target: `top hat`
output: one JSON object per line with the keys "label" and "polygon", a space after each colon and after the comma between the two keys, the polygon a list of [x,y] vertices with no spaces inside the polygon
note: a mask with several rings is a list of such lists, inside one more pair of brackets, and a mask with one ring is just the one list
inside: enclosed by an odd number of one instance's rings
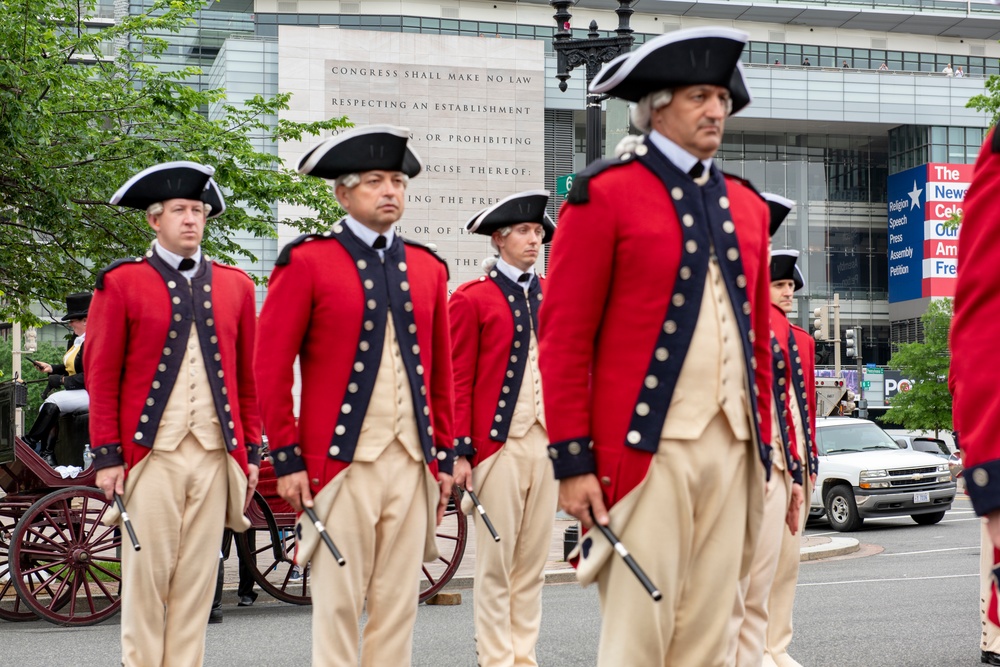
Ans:
{"label": "top hat", "polygon": [[761,193],[761,197],[765,200],[768,205],[770,213],[770,221],[769,234],[772,238],[795,206],[795,202],[782,196],[771,193]]}
{"label": "top hat", "polygon": [[409,145],[409,129],[388,125],[371,125],[350,130],[331,137],[312,148],[300,158],[297,169],[300,173],[327,179],[335,179],[341,175],[377,170],[402,172],[410,177],[418,176],[423,167],[421,159]]}
{"label": "top hat", "polygon": [[748,105],[752,99],[743,75],[740,56],[749,36],[741,31],[719,27],[706,27],[674,31],[648,41],[637,50],[617,57],[605,65],[592,82],[589,90],[593,93],[604,93],[634,102],[653,92],[685,86],[706,84],[720,86],[730,91],[733,115]]}
{"label": "top hat", "polygon": [[208,218],[214,218],[222,214],[225,209],[224,198],[218,186],[212,177],[216,171],[213,167],[189,161],[174,161],[155,165],[136,174],[116,191],[110,203],[145,211],[152,204],[173,199],[184,199],[200,201],[212,206]]}
{"label": "top hat", "polygon": [[797,265],[797,259],[800,254],[798,250],[785,249],[771,251],[770,266],[770,278],[771,282],[783,280],[793,280],[795,292],[799,290],[804,286],[804,279]]}
{"label": "top hat", "polygon": [[476,213],[466,224],[467,231],[488,236],[505,227],[526,222],[542,224],[544,232],[543,243],[549,243],[557,227],[545,210],[548,203],[550,193],[546,190],[531,190],[511,195]]}
{"label": "top hat", "polygon": [[92,296],[92,292],[82,292],[67,295],[66,299],[67,309],[67,314],[62,318],[61,322],[67,322],[80,319],[87,317],[88,311]]}

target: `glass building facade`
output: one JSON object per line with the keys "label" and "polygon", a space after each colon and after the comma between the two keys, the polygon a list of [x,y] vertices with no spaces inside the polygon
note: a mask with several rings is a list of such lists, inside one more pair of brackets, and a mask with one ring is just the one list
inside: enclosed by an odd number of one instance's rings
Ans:
{"label": "glass building facade", "polygon": [[[737,20],[732,24],[753,34],[743,56],[756,99],[751,116],[731,118],[717,159],[724,170],[751,181],[760,191],[773,192],[797,201],[797,207],[773,240],[774,247],[798,248],[807,284],[797,300],[793,320],[809,329],[812,309],[840,296],[842,328],[861,326],[863,361],[885,365],[894,342],[911,340],[919,331],[914,316],[891,322],[888,292],[887,176],[928,162],[973,163],[986,132],[987,117],[959,109],[970,96],[982,91],[984,77],[1000,73],[1000,51],[975,40],[943,39],[931,48],[927,39],[900,40],[866,31],[817,27],[808,40],[792,38],[792,26],[754,24]],[[222,0],[199,12],[196,24],[172,37],[162,64],[176,68],[196,65],[204,68],[195,85],[227,88],[232,103],[244,95],[278,92],[276,41],[281,25],[338,26],[344,29],[458,35],[545,41],[548,71],[554,74],[553,23],[532,12],[530,20],[518,20],[517,3],[502,2],[492,6],[499,21],[444,17],[441,4],[403,2],[397,14],[347,14],[347,6],[365,7],[364,3],[329,3],[342,13],[274,11],[297,3],[258,1],[256,6]],[[554,76],[546,85],[546,187],[554,191],[555,179],[584,165],[585,117],[580,71],[574,71],[569,93],[561,94]],[[859,14],[901,11],[954,22],[957,4],[933,0],[840,4]],[[607,102],[604,154],[612,150],[626,127],[624,104]],[[263,276],[269,273],[278,249],[273,239],[248,239],[244,241],[262,261],[243,267]],[[976,29],[1000,31],[1000,11],[991,4],[960,5],[976,14]],[[782,86],[802,99],[801,113],[791,115],[779,93]],[[683,16],[663,16],[662,31],[687,26]],[[965,80],[944,79],[944,66],[963,67]],[[832,363],[832,343],[818,345],[819,361]],[[815,113],[818,106],[843,109],[842,117]],[[610,11],[603,12],[600,25],[615,26],[618,18]],[[131,12],[147,9],[153,0],[132,0]],[[661,33],[636,30],[637,45]],[[455,13],[486,14],[489,6],[476,3],[475,11],[460,9]],[[923,104],[940,104],[941,113],[922,114]],[[951,93],[943,102],[936,93],[944,84]],[[574,27],[573,37],[586,37],[586,29]],[[824,12],[823,2],[804,5]]]}

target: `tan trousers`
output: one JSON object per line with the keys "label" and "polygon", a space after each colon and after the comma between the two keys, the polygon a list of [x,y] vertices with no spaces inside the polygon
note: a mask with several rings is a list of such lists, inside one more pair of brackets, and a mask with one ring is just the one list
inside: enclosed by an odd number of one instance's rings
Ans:
{"label": "tan trousers", "polygon": [[[612,555],[597,577],[603,619],[598,661],[600,667],[695,667],[722,667],[727,662],[728,626],[740,574],[751,474],[763,474],[747,440],[737,440],[721,412],[711,421],[699,441],[661,440],[643,485],[634,511],[619,537],[664,595],[660,602],[655,604],[618,555]],[[605,539],[597,533],[592,539]]]}
{"label": "tan trousers", "polygon": [[788,508],[791,480],[785,471],[772,468],[771,478],[767,484],[764,502],[764,511],[758,544],[753,557],[749,574],[741,580],[735,601],[730,626],[729,664],[738,667],[760,667],[764,653],[768,620],[768,598],[778,565],[783,536],[788,531],[785,521]]}
{"label": "tan trousers", "polygon": [[811,487],[807,484],[804,488],[805,500],[800,513],[799,531],[793,536],[787,529],[782,532],[781,548],[777,567],[768,602],[767,644],[762,665],[766,667],[802,667],[799,663],[788,655],[787,650],[792,640],[793,632],[792,624],[793,606],[798,578],[801,549],[801,537],[807,519]]}
{"label": "tan trousers", "polygon": [[363,667],[407,667],[411,664],[412,638],[417,611],[419,578],[427,527],[426,465],[411,458],[399,441],[393,441],[374,462],[355,462],[344,472],[346,476],[327,517],[321,517],[333,536],[346,561],[345,567],[338,566],[327,548],[320,543],[311,560],[313,613],[312,618],[312,654],[314,667],[357,667],[359,623],[367,601],[368,618],[362,638],[361,663]]}
{"label": "tan trousers", "polygon": [[995,566],[994,559],[994,548],[986,527],[986,519],[981,519],[981,547],[980,570],[981,597],[980,612],[983,631],[981,645],[982,650],[1000,654],[1000,628],[992,624],[988,617],[988,606],[991,600],[993,580],[992,575],[992,570]]}
{"label": "tan trousers", "polygon": [[143,549],[136,553],[126,539],[122,548],[122,659],[124,667],[193,667],[201,665],[204,657],[207,623],[214,591],[225,519],[228,486],[226,472],[228,455],[225,449],[206,450],[189,433],[173,451],[152,450],[142,462],[143,470],[128,497],[127,510]]}
{"label": "tan trousers", "polygon": [[478,488],[478,496],[501,538],[496,544],[480,518],[476,520],[476,564],[474,584],[476,645],[479,667],[537,667],[535,651],[541,621],[541,595],[544,582],[544,568],[549,551],[557,502],[558,488],[547,453],[547,434],[537,422],[523,438],[510,438],[496,455],[497,459],[482,486]]}

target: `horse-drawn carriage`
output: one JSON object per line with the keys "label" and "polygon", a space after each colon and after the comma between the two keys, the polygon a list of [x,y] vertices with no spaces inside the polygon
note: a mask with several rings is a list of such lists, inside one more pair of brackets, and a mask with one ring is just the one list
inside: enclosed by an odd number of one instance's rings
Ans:
{"label": "horse-drawn carriage", "polygon": [[[10,381],[0,385],[0,489],[7,494],[0,497],[0,620],[24,621],[42,618],[58,625],[93,625],[116,613],[120,605],[121,579],[121,550],[133,548],[117,528],[103,526],[101,521],[109,507],[102,492],[94,487],[96,472],[90,467],[65,480],[15,434],[15,408],[23,405],[23,385]],[[252,527],[236,539],[239,558],[251,563],[254,580],[264,591],[286,603],[310,604],[310,568],[300,568],[293,562],[295,513],[277,494],[273,471],[267,463],[262,467],[261,482],[247,512]],[[459,510],[458,496],[454,496],[437,534],[440,557],[436,562],[424,564],[420,601],[433,596],[451,580],[462,561],[467,537],[467,517]],[[60,423],[60,441],[56,448],[57,463],[82,465],[86,435],[86,415],[65,415]],[[135,525],[140,544],[145,526]],[[336,538],[336,523],[330,520],[329,528]]]}

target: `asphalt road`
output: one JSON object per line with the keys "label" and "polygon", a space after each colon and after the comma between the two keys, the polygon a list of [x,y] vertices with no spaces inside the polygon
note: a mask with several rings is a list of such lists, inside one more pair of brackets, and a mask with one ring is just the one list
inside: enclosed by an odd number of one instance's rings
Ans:
{"label": "asphalt road", "polygon": [[[940,525],[921,528],[907,518],[870,521],[855,536],[864,546],[858,554],[802,564],[795,614],[796,636],[790,653],[807,667],[953,667],[979,665],[978,570],[979,524],[963,497]],[[309,664],[310,608],[266,602],[263,596],[253,608],[226,607],[224,624],[209,626],[206,664],[210,667],[299,667]],[[66,629],[39,622],[15,624],[0,621],[0,664],[21,667],[69,667],[118,664],[120,625],[117,617],[95,627]],[[541,667],[581,667],[594,664],[600,623],[596,591],[569,584],[545,587],[543,625],[537,653]],[[471,591],[464,591],[461,607],[420,606],[414,642],[414,667],[474,667]],[[810,534],[829,533],[827,525],[818,523],[806,529]]]}

